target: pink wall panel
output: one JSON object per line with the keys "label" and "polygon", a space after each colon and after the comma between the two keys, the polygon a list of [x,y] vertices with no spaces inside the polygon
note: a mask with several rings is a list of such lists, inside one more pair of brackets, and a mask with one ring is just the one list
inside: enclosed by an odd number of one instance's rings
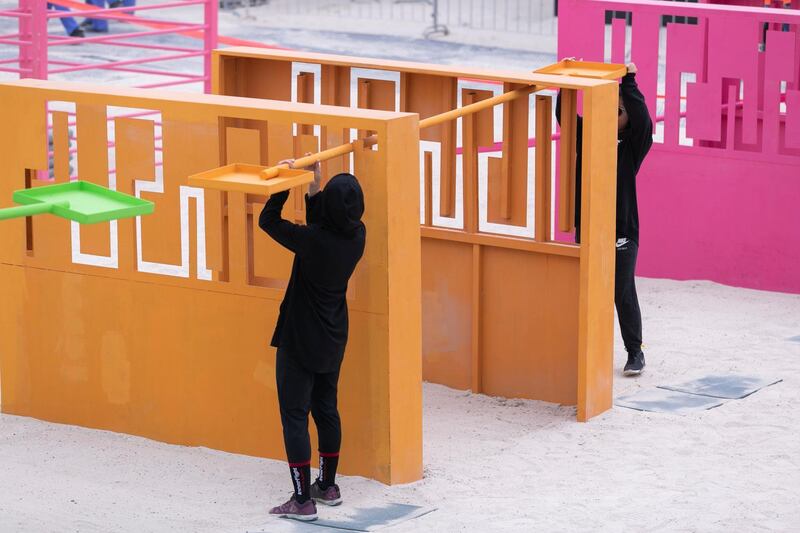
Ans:
{"label": "pink wall panel", "polygon": [[689,154],[682,156],[680,167],[676,167],[674,155],[663,151],[654,151],[645,163],[647,168],[638,181],[641,227],[638,273],[645,276],[678,279],[708,279],[735,286],[800,293],[800,191],[798,167],[760,162],[737,158],[719,159],[714,167],[705,164],[706,156]]}
{"label": "pink wall panel", "polygon": [[[640,69],[637,79],[653,115],[660,123],[659,134],[638,178],[641,225],[639,275],[680,279],[708,279],[737,286],[800,293],[800,58],[800,12],[791,10],[636,0],[561,0],[559,7],[559,55],[601,60],[608,49],[614,61],[622,60],[626,44],[626,20],[616,19],[606,28],[606,12],[623,12],[629,15],[631,57]],[[661,24],[661,15],[690,17],[697,22]],[[681,95],[682,78],[686,86],[685,97]],[[659,53],[664,64],[659,68]]]}

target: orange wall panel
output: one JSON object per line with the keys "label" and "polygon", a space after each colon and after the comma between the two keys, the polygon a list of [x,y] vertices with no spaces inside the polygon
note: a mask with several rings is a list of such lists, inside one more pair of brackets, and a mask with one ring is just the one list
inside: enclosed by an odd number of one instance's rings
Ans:
{"label": "orange wall panel", "polygon": [[[470,338],[472,327],[471,316],[472,294],[472,245],[441,240],[422,239],[422,323],[423,376],[426,380],[459,389],[471,389],[471,349]],[[438,265],[451,265],[455,268],[437,268]]]}
{"label": "orange wall panel", "polygon": [[532,398],[574,406],[577,400],[577,354],[578,298],[579,291],[578,280],[579,262],[576,258],[533,254],[501,248],[486,247],[482,254],[481,277],[482,294],[481,303],[481,346],[483,355],[481,362],[483,390],[488,394],[511,397]]}

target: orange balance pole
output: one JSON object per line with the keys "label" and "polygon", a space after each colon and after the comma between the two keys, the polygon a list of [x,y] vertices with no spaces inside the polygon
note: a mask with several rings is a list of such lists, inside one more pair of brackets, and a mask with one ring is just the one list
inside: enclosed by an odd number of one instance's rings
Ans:
{"label": "orange balance pole", "polygon": [[[512,91],[449,111],[420,121],[418,125],[420,129],[430,128],[455,119],[528,95],[543,88],[533,85]],[[261,179],[271,179],[277,177],[281,169],[298,168],[305,168],[317,162],[321,162],[353,152],[358,147],[367,147],[377,144],[377,135],[371,136],[300,158],[296,159],[291,167],[287,164],[279,165],[261,171]]]}

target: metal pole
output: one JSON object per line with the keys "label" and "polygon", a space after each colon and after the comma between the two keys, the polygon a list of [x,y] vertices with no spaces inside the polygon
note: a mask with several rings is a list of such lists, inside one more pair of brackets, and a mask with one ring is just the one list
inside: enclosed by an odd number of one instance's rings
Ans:
{"label": "metal pole", "polygon": [[475,20],[475,8],[476,10],[475,2],[476,0],[469,0],[469,20],[466,26],[469,28],[474,29],[476,28],[474,18]]}
{"label": "metal pole", "polygon": [[543,27],[544,7],[544,3],[543,5],[544,0],[539,0],[539,35],[543,35]]}
{"label": "metal pole", "polygon": [[532,5],[534,0],[528,0],[527,4],[528,8],[528,15],[527,19],[528,23],[528,33],[532,33],[532,20],[533,12],[532,14],[533,9]]}
{"label": "metal pole", "polygon": [[439,9],[439,0],[428,0],[432,6],[432,26],[426,29],[423,34],[425,38],[430,38],[432,35],[441,33],[445,36],[449,34],[449,30],[446,25],[440,24],[438,19]]}
{"label": "metal pole", "polygon": [[[544,90],[543,86],[531,85],[514,90],[424,119],[419,122],[419,129],[430,128],[464,116],[473,114],[485,109],[529,95],[534,92]],[[261,179],[269,179],[277,177],[282,169],[294,168],[298,169],[307,167],[315,163],[341,156],[354,151],[363,144],[366,148],[378,143],[378,135],[373,135],[314,154],[296,159],[292,165],[286,164],[279,165],[264,169],[260,174]]]}
{"label": "metal pole", "polygon": [[36,55],[35,65],[32,77],[40,79],[48,79],[48,40],[47,17],[47,6],[45,1],[32,1],[32,17],[33,27],[32,38],[34,42],[34,52]]}
{"label": "metal pole", "polygon": [[217,0],[206,0],[204,7],[204,22],[206,26],[204,33],[204,89],[206,93],[211,93],[211,70],[212,50],[216,49],[218,45],[218,4]]}
{"label": "metal pole", "polygon": [[31,15],[27,17],[20,17],[19,26],[20,40],[27,43],[19,45],[20,57],[20,69],[27,71],[20,76],[24,78],[47,79],[48,75],[48,58],[47,11],[46,2],[39,0],[19,0],[19,8]]}
{"label": "metal pole", "polygon": [[[20,69],[28,69],[27,76],[20,72],[20,77],[31,77],[31,73],[33,69],[33,47],[32,30],[33,22],[31,16],[18,17],[18,30],[20,43],[18,47],[19,65]],[[31,15],[31,0],[19,0],[19,9]]]}

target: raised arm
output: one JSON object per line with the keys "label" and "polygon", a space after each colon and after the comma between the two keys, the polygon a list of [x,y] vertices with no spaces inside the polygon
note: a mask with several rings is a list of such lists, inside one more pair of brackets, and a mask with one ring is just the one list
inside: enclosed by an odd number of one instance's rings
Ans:
{"label": "raised arm", "polygon": [[[314,180],[309,186],[308,192],[305,196],[306,206],[306,223],[311,224],[318,223],[322,217],[320,197],[318,194],[321,190],[321,174],[320,163],[316,162],[311,166],[304,168],[314,173]],[[286,159],[279,162],[279,165],[284,164],[288,164],[290,168],[294,168],[295,159]],[[308,151],[305,156],[312,155]]]}
{"label": "raised arm", "polygon": [[320,163],[316,162],[312,167],[307,167],[314,172],[314,181],[309,185],[309,189],[305,198],[306,202],[306,223],[311,224],[318,223],[322,217],[322,210],[321,199],[322,195],[319,194],[321,189],[321,176]]}
{"label": "raised arm", "polygon": [[628,73],[622,79],[620,89],[621,97],[628,115],[628,118],[631,130],[631,139],[637,147],[643,148],[645,153],[652,143],[652,138],[653,124],[644,96],[639,89],[635,78],[637,70],[635,64],[632,63],[628,65]]}
{"label": "raised arm", "polygon": [[307,254],[310,249],[312,236],[311,231],[307,226],[295,224],[282,218],[282,209],[289,195],[288,190],[271,195],[261,212],[259,219],[259,227],[277,242],[294,253],[300,256]]}

